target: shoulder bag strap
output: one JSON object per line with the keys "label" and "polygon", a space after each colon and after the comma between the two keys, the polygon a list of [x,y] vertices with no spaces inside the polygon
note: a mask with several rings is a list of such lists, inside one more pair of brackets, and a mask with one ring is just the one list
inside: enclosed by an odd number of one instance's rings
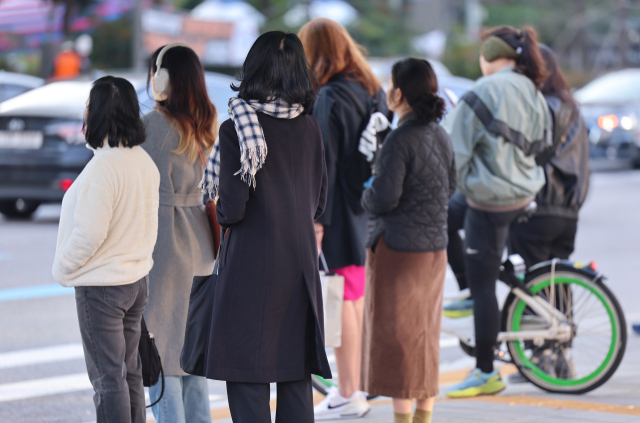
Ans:
{"label": "shoulder bag strap", "polygon": [[200,159],[204,169],[206,169],[207,165],[207,164],[203,150],[200,142],[196,141],[198,147]]}

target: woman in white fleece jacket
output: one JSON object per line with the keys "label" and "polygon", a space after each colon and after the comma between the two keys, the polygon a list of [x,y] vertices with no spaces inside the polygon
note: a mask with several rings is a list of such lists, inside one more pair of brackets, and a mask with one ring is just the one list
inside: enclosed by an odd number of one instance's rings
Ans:
{"label": "woman in white fleece jacket", "polygon": [[109,76],[97,79],[91,90],[85,117],[86,140],[89,148],[94,149],[94,156],[63,197],[53,275],[61,285],[75,287],[77,310],[88,373],[95,392],[94,399],[98,423],[142,423],[146,421],[145,399],[138,348],[141,331],[141,318],[148,296],[148,274],[153,265],[152,254],[157,237],[160,175],[152,159],[139,145],[146,139],[136,93],[132,85],[124,79]]}

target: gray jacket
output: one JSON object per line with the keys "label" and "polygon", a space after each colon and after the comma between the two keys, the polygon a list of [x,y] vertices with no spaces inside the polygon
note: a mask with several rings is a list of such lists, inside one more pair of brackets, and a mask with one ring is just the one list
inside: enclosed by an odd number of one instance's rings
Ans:
{"label": "gray jacket", "polygon": [[451,137],[456,159],[458,188],[465,196],[477,203],[488,206],[510,206],[534,197],[545,182],[544,169],[536,164],[535,156],[551,144],[551,124],[545,99],[528,77],[516,72],[511,67],[479,79],[472,89],[463,96],[442,125]]}
{"label": "gray jacket", "polygon": [[165,375],[170,376],[185,375],[178,364],[184,339],[187,313],[193,277],[212,274],[214,261],[212,232],[203,205],[203,195],[197,185],[203,176],[203,168],[200,159],[190,164],[185,154],[179,155],[173,152],[178,147],[180,138],[178,131],[161,112],[155,110],[144,116],[146,139],[142,146],[155,162],[160,173],[160,199],[157,240],[153,254],[154,265],[149,276],[149,299],[144,314],[149,331],[154,334],[157,347],[161,357]]}
{"label": "gray jacket", "polygon": [[371,218],[370,233],[366,247],[373,247],[383,233],[386,244],[393,250],[404,252],[430,252],[446,249],[448,241],[447,226],[448,201],[456,187],[456,171],[453,151],[449,137],[442,127],[436,123],[424,124],[415,120],[415,114],[412,112],[402,117],[398,127],[387,136],[375,165],[375,175],[371,187],[363,192],[362,205]]}

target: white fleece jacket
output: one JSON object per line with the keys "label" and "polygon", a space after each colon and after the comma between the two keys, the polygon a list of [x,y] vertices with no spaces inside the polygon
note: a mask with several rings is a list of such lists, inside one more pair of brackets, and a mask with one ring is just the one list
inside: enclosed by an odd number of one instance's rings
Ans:
{"label": "white fleece jacket", "polygon": [[133,283],[147,275],[153,266],[152,253],[157,239],[160,176],[157,168],[150,156],[138,145],[132,148],[120,147],[112,148],[107,145],[94,151],[94,156],[74,182],[63,198],[56,251],[52,275],[62,286],[113,286]]}

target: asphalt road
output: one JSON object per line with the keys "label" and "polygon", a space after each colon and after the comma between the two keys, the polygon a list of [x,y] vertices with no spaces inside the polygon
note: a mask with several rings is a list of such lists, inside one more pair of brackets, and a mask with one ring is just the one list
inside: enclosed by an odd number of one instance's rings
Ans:
{"label": "asphalt road", "polygon": [[[42,206],[32,221],[8,221],[0,219],[0,422],[23,423],[45,422],[80,423],[95,421],[91,390],[86,373],[77,321],[73,290],[57,287],[51,275],[51,268],[56,242],[59,205]],[[592,178],[592,187],[581,217],[574,260],[588,262],[595,259],[600,270],[608,276],[608,284],[623,306],[629,322],[640,321],[638,302],[640,287],[637,262],[640,249],[640,171],[621,171],[595,174]],[[538,410],[565,410],[555,416],[562,421],[640,421],[640,414],[633,414],[634,407],[640,408],[640,399],[636,394],[640,385],[640,360],[636,359],[635,351],[640,345],[640,339],[632,335],[624,362],[616,376],[604,387],[569,404],[554,396],[545,396],[536,388],[519,386],[509,387],[501,403],[474,402],[439,403],[434,421],[486,421],[480,418],[468,420],[471,415],[494,416],[491,421],[530,421]],[[453,339],[444,337],[442,341],[441,370],[449,374],[468,368],[473,362],[460,351]],[[223,383],[210,381],[211,406],[219,420],[225,418],[225,391]],[[389,421],[391,417],[389,405],[383,399],[363,421],[376,422]],[[613,415],[607,411],[589,412],[581,409],[581,401],[610,405]],[[445,292],[455,292],[456,284],[448,277]],[[537,403],[529,404],[519,398],[536,398]],[[623,410],[630,410],[633,420],[627,420]],[[538,417],[547,421],[556,421],[545,414]],[[502,286],[498,295],[503,297],[506,291]]]}

